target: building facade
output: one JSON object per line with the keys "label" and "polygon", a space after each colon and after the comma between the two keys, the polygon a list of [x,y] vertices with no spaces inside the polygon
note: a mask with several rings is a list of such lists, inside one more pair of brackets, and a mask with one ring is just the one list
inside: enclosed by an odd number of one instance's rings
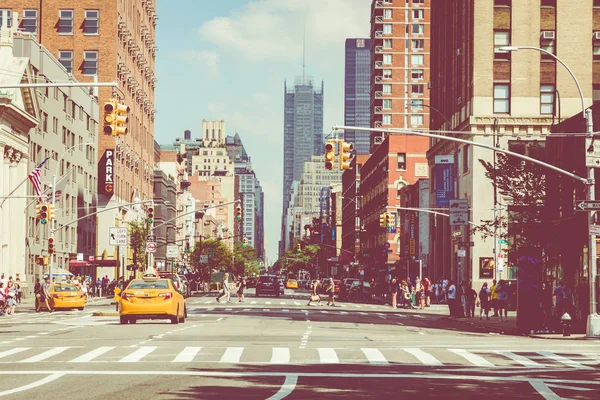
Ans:
{"label": "building facade", "polygon": [[355,257],[360,253],[360,233],[362,229],[361,209],[362,199],[360,193],[360,173],[363,165],[370,155],[358,154],[351,160],[350,169],[344,171],[342,177],[342,203],[341,207],[342,221],[342,251],[347,254],[353,253]]}
{"label": "building facade", "polygon": [[397,210],[397,214],[400,222],[396,223],[400,241],[400,246],[397,246],[396,251],[399,257],[395,267],[395,275],[402,278],[409,276],[414,277],[419,276],[422,278],[430,276],[429,261],[429,222],[431,213],[429,209],[429,179],[419,179],[416,183],[407,186],[402,189],[400,193],[400,206]]}
{"label": "building facade", "polygon": [[170,221],[177,216],[177,186],[174,177],[159,169],[154,169],[154,208],[155,212],[154,225],[154,234],[156,237],[157,248],[153,258],[156,266],[159,270],[170,270],[170,264],[175,263],[179,260],[166,257],[167,251],[167,246],[180,246],[177,242],[177,234],[178,232],[176,220]]}
{"label": "building facade", "polygon": [[[430,8],[431,0],[373,0],[371,10],[372,67],[371,72],[371,127],[382,128],[413,128],[426,129],[429,125],[429,107],[430,57]],[[371,136],[371,146],[378,146],[385,136],[374,131]]]}
{"label": "building facade", "polygon": [[[344,111],[344,124],[347,126],[370,127],[371,83],[371,39],[358,38],[360,39],[346,39],[345,46],[345,88]],[[370,132],[362,131],[347,130],[344,135],[345,141],[354,143],[354,154],[370,154]]]}

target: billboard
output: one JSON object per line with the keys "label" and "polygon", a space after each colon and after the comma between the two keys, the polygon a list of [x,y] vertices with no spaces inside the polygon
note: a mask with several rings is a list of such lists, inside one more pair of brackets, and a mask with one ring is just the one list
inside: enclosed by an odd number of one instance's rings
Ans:
{"label": "billboard", "polygon": [[437,207],[449,207],[450,200],[454,199],[454,195],[453,156],[436,156],[435,164],[433,168],[434,181],[435,203]]}
{"label": "billboard", "polygon": [[99,162],[98,171],[98,194],[103,195],[112,196],[114,192],[114,149],[106,149],[102,157]]}

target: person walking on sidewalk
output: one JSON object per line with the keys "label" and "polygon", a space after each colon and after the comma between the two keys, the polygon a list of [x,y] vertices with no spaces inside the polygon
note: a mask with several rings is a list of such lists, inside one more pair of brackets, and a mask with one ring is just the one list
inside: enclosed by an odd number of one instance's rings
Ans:
{"label": "person walking on sidewalk", "polygon": [[447,294],[447,305],[448,303],[450,317],[456,317],[456,307],[457,297],[456,299],[457,293],[456,286],[454,281],[451,279],[448,283]]}
{"label": "person walking on sidewalk", "polygon": [[432,287],[431,281],[426,277],[422,282],[424,290],[425,302],[425,307],[430,307],[431,303],[431,299]]}
{"label": "person walking on sidewalk", "polygon": [[220,303],[221,298],[226,296],[227,298],[227,302],[230,302],[229,278],[229,273],[225,273],[223,278],[222,285],[222,290],[218,297],[217,296],[216,301]]}
{"label": "person walking on sidewalk", "polygon": [[489,316],[490,302],[490,290],[488,286],[487,282],[484,282],[479,292],[480,310],[480,319],[483,319],[483,314],[485,314],[487,320],[491,319],[490,318]]}
{"label": "person walking on sidewalk", "polygon": [[390,290],[392,301],[392,308],[396,309],[397,307],[397,299],[399,288],[398,281],[396,277],[393,277],[390,283]]}
{"label": "person walking on sidewalk", "polygon": [[329,285],[327,289],[328,297],[328,301],[327,305],[330,306],[335,306],[335,284],[333,278],[329,278]]}
{"label": "person walking on sidewalk", "polygon": [[492,286],[490,288],[491,303],[491,307],[494,311],[494,314],[491,316],[497,317],[498,315],[498,294],[496,291],[497,286],[497,282],[494,278]]}
{"label": "person walking on sidewalk", "polygon": [[237,291],[238,303],[244,303],[245,299],[244,298],[244,290],[246,287],[246,281],[244,277],[239,275],[238,280],[238,286]]}
{"label": "person walking on sidewalk", "polygon": [[466,313],[468,318],[475,318],[475,310],[477,297],[478,295],[476,291],[472,288],[472,284],[470,283],[466,285],[465,285],[466,307]]}
{"label": "person walking on sidewalk", "polygon": [[319,295],[318,292],[320,286],[320,282],[317,278],[314,283],[313,285],[311,297],[309,299],[307,306],[310,306],[312,302],[318,302],[319,306],[321,304],[321,300]]}
{"label": "person walking on sidewalk", "polygon": [[[498,298],[497,304],[498,304],[499,313],[500,317],[500,321],[507,321],[508,301],[509,293],[507,281],[501,280],[496,287],[496,291]],[[502,315],[504,310],[504,316]]]}
{"label": "person walking on sidewalk", "polygon": [[50,286],[50,281],[49,276],[44,277],[44,281],[41,286],[40,297],[38,304],[38,309],[37,307],[36,312],[40,312],[42,303],[43,304],[45,304],[46,308],[50,313],[54,311],[50,306],[49,303],[50,294],[49,296]]}

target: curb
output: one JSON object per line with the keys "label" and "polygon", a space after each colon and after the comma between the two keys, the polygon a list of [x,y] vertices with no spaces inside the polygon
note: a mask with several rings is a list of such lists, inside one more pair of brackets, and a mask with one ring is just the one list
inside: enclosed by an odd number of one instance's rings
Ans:
{"label": "curb", "polygon": [[548,336],[533,334],[532,336],[531,334],[526,336],[533,338],[539,339],[554,340],[598,340],[598,338],[594,337],[589,337],[585,336],[581,337],[568,336],[566,337],[561,334],[557,334],[554,336]]}
{"label": "curb", "polygon": [[119,316],[119,313],[117,312],[95,312],[91,315],[94,316],[99,316],[103,317],[114,316]]}

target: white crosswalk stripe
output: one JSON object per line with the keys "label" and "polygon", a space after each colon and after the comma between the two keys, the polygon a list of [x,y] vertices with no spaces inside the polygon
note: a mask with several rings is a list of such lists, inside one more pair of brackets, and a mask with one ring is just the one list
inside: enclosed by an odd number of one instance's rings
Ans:
{"label": "white crosswalk stripe", "polygon": [[29,349],[28,347],[23,347],[25,348],[14,348],[9,350],[3,351],[0,352],[0,359],[25,351]]}
{"label": "white crosswalk stripe", "polygon": [[74,359],[69,361],[69,362],[76,363],[83,363],[91,361],[100,356],[106,353],[111,350],[115,349],[115,346],[106,346],[104,347],[100,347]]}
{"label": "white crosswalk stripe", "polygon": [[30,363],[39,362],[47,359],[51,357],[59,354],[69,349],[71,347],[56,347],[35,356],[33,356],[21,361],[21,362],[26,363]]}
{"label": "white crosswalk stripe", "polygon": [[176,357],[172,362],[189,362],[193,361],[195,357],[202,348],[203,347],[185,347]]}
{"label": "white crosswalk stripe", "polygon": [[495,365],[480,356],[463,349],[447,349],[450,351],[464,358],[468,361],[474,365],[484,367],[492,367]]}
{"label": "white crosswalk stripe", "polygon": [[430,354],[418,348],[404,348],[403,350],[407,352],[412,355],[425,365],[435,366],[439,366],[444,365],[440,361]]}
{"label": "white crosswalk stripe", "polygon": [[383,355],[378,349],[370,348],[362,348],[361,350],[367,358],[368,361],[372,364],[379,364],[384,365],[389,364],[389,363]]}
{"label": "white crosswalk stripe", "polygon": [[240,362],[241,357],[243,353],[244,349],[243,347],[228,347],[225,351],[223,355],[220,360],[221,363],[236,363]]}
{"label": "white crosswalk stripe", "polygon": [[144,357],[151,353],[158,348],[156,347],[158,346],[143,346],[138,349],[132,353],[121,359],[117,362],[124,363],[137,362],[139,361]]}
{"label": "white crosswalk stripe", "polygon": [[542,368],[545,366],[543,365],[538,363],[526,357],[516,354],[512,352],[504,351],[496,351],[496,353],[513,360],[526,367],[533,368]]}
{"label": "white crosswalk stripe", "polygon": [[539,351],[538,354],[556,361],[558,362],[574,368],[583,369],[594,369],[593,367],[586,365],[580,363],[549,351]]}
{"label": "white crosswalk stripe", "polygon": [[318,348],[317,350],[319,354],[320,360],[320,362],[326,364],[335,363],[339,363],[339,359],[336,352],[335,353],[335,349],[331,348]]}
{"label": "white crosswalk stripe", "polygon": [[273,348],[272,351],[272,356],[270,362],[272,364],[285,364],[289,363],[290,359],[290,353],[289,348]]}

